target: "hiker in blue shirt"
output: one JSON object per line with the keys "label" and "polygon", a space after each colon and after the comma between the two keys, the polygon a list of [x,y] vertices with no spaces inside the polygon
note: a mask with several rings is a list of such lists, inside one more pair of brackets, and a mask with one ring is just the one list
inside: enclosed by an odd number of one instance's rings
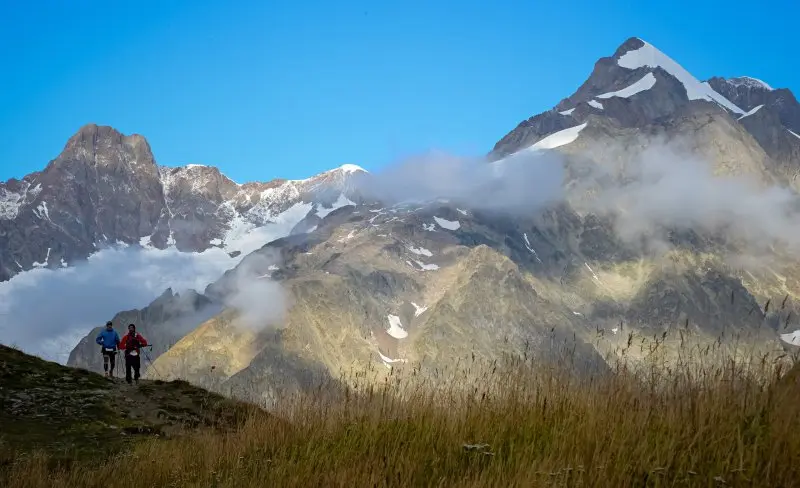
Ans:
{"label": "hiker in blue shirt", "polygon": [[115,360],[117,352],[117,348],[120,342],[120,338],[117,332],[113,329],[113,325],[111,321],[108,321],[104,330],[100,332],[96,339],[96,343],[101,345],[104,365],[105,376],[113,378],[115,366]]}

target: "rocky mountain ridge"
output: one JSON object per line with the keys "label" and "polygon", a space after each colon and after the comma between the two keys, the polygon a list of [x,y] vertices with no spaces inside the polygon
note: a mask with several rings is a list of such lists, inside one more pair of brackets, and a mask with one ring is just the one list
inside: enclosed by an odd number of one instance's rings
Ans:
{"label": "rocky mountain ridge", "polygon": [[0,234],[6,243],[0,247],[0,281],[8,280],[19,272],[41,267],[53,268],[80,261],[108,244],[139,245],[161,249],[173,246],[180,251],[201,252],[215,245],[233,254],[252,251],[238,243],[242,236],[257,228],[274,223],[288,210],[297,221],[313,210],[324,212],[357,198],[351,182],[365,172],[355,165],[347,165],[305,180],[275,180],[265,183],[236,184],[214,167],[197,165],[170,168],[157,165],[147,142],[141,135],[126,136],[110,127],[89,124],[81,128],[67,143],[61,154],[42,171],[0,184]]}

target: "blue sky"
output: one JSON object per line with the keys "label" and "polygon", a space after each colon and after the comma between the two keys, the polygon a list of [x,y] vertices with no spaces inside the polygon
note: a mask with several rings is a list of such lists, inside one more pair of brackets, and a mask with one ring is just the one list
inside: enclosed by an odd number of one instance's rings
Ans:
{"label": "blue sky", "polygon": [[349,162],[374,170],[398,159],[436,148],[461,155],[484,154],[520,121],[555,105],[584,82],[598,57],[610,55],[629,36],[639,36],[658,47],[698,77],[751,75],[778,87],[800,91],[800,70],[795,32],[800,6],[796,0],[749,2],[739,0],[650,2],[542,1],[511,2],[410,0],[317,2],[269,1],[44,1],[16,2],[0,0],[0,135],[0,181],[42,169],[82,125],[91,122],[146,136],[160,165],[211,164],[239,182],[277,177],[300,178]]}

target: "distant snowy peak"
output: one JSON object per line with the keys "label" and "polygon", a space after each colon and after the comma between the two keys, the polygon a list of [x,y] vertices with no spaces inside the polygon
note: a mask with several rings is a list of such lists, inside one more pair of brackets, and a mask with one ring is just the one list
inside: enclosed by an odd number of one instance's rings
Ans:
{"label": "distant snowy peak", "polygon": [[365,169],[357,165],[353,164],[345,164],[337,168],[333,171],[340,171],[346,174],[359,173],[357,172],[366,173],[368,172]]}
{"label": "distant snowy peak", "polygon": [[754,78],[746,76],[732,78],[725,80],[730,84],[735,87],[745,87],[753,89],[759,89],[769,91],[774,91],[774,89],[764,81]]}
{"label": "distant snowy peak", "polygon": [[585,123],[601,128],[607,125],[635,129],[642,129],[671,119],[680,113],[700,111],[725,111],[735,119],[746,119],[751,126],[756,118],[748,118],[759,111],[758,106],[764,107],[758,115],[759,121],[768,113],[776,113],[784,127],[800,134],[800,107],[790,91],[783,89],[774,89],[760,79],[744,76],[727,80],[723,78],[712,78],[705,82],[701,81],[672,58],[651,44],[637,37],[631,37],[619,46],[611,56],[599,58],[588,78],[570,95],[562,100],[551,109],[524,120],[499,140],[488,155],[489,161],[497,161],[521,150],[559,147],[573,142]]}
{"label": "distant snowy peak", "polygon": [[84,261],[108,245],[140,246],[151,249],[174,249],[180,252],[204,252],[210,248],[220,248],[229,253],[247,253],[266,244],[271,235],[286,235],[316,208],[320,218],[346,205],[361,204],[357,189],[367,170],[353,164],[346,164],[303,180],[277,179],[265,182],[237,183],[212,165],[158,166],[145,138],[139,135],[124,135],[112,127],[87,124],[68,140],[61,153],[42,171],[0,183],[0,225],[8,243],[25,242],[25,246],[0,246],[0,283],[32,268],[54,268]]}
{"label": "distant snowy peak", "polygon": [[743,77],[726,79],[721,77],[713,77],[708,80],[708,84],[715,90],[743,109],[749,112],[761,106],[777,114],[781,124],[785,127],[795,131],[800,131],[800,105],[794,95],[789,89],[781,88],[773,88],[762,81],[751,77]]}
{"label": "distant snowy peak", "polygon": [[735,113],[744,115],[745,111],[717,92],[706,82],[701,82],[675,61],[652,45],[641,39],[634,37],[634,42],[628,41],[627,45],[635,45],[637,40],[639,45],[623,53],[617,57],[617,63],[620,67],[632,70],[643,68],[660,68],[679,81],[684,87],[689,100],[705,100],[714,102]]}
{"label": "distant snowy peak", "polygon": [[217,167],[195,164],[190,164],[185,166],[173,167],[167,167],[163,166],[159,167],[159,173],[165,192],[180,184],[194,193],[214,191],[234,191],[240,185],[220,172]]}

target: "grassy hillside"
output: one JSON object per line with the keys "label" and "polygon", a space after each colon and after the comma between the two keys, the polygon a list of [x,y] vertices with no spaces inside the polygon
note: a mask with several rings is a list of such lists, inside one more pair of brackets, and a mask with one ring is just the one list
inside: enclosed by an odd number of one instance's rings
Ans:
{"label": "grassy hillside", "polygon": [[106,457],[122,451],[147,438],[168,438],[189,430],[193,431],[205,427],[220,429],[231,428],[244,419],[252,409],[245,405],[208,392],[182,381],[166,382],[143,381],[137,386],[130,386],[119,380],[115,382],[85,370],[66,367],[31,356],[0,344],[0,465],[7,465],[22,453],[43,452],[52,460],[69,460]]}
{"label": "grassy hillside", "polygon": [[[39,455],[23,448],[31,444],[22,431],[39,432],[42,439],[63,439],[95,450],[99,441],[131,424],[116,411],[133,394],[124,387],[101,402],[90,403],[90,392],[108,388],[101,377],[72,370],[64,383],[65,369],[3,348],[3,430],[7,447],[21,450],[7,457],[0,484],[11,487],[94,486],[103,488],[145,486],[243,487],[248,486],[449,486],[467,487],[566,486],[794,486],[800,472],[800,371],[796,366],[790,373],[764,361],[717,361],[712,350],[697,362],[661,369],[655,366],[632,372],[621,366],[611,375],[581,380],[563,373],[563,365],[511,360],[503,364],[480,364],[479,358],[464,366],[476,380],[472,388],[463,388],[465,375],[453,369],[451,383],[461,387],[431,391],[414,382],[415,370],[391,374],[382,387],[373,387],[363,373],[350,381],[349,393],[338,401],[315,394],[284,399],[278,410],[288,423],[272,415],[250,415],[236,430],[198,430],[187,436],[149,436],[110,456],[58,465],[51,461],[60,451],[52,449]],[[179,402],[196,405],[207,397],[217,408],[199,410],[231,413],[223,399],[178,383],[149,383],[137,389],[161,406]],[[20,416],[18,407],[8,407],[9,390],[17,399],[23,390],[32,395],[27,412]],[[71,400],[56,405],[44,400],[69,393]],[[66,417],[55,416],[56,409],[76,406]],[[119,469],[132,463],[137,469]],[[12,390],[5,386],[15,377]]]}

